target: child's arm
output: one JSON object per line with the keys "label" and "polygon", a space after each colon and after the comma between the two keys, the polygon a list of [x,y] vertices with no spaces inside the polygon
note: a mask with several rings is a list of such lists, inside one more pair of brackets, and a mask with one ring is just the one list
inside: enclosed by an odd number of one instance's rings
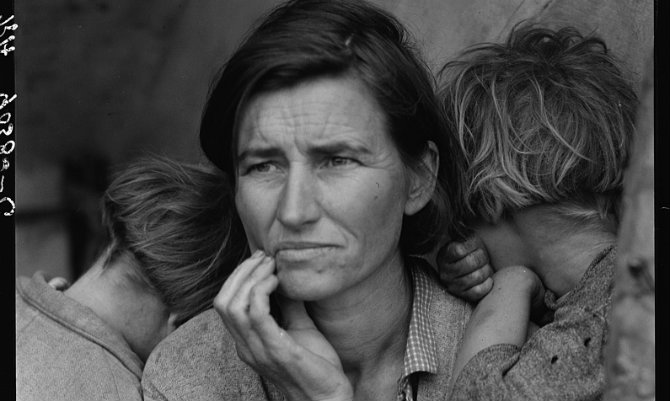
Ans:
{"label": "child's arm", "polygon": [[492,289],[479,303],[473,312],[465,332],[463,341],[455,363],[454,378],[458,376],[467,362],[479,352],[491,346],[498,344],[511,344],[520,347],[525,342],[529,329],[529,324],[531,305],[542,301],[544,294],[544,288],[538,276],[528,268],[521,266],[512,266],[497,271],[493,276],[494,285]]}
{"label": "child's arm", "polygon": [[[510,323],[502,319],[493,331],[481,326],[502,310],[513,310],[509,300],[492,305],[492,315],[486,316],[484,312],[486,303],[472,313],[472,322],[464,335],[462,353],[457,356],[459,367],[447,399],[451,401],[546,400],[601,400],[605,385],[603,349],[607,336],[607,315],[611,299],[612,273],[605,264],[614,264],[610,260],[597,265],[590,273],[590,278],[558,300],[546,298],[554,312],[552,321],[543,326],[522,344],[500,343],[483,348],[485,342],[494,343],[490,336],[502,336],[500,331]],[[514,278],[500,276],[493,279],[504,289],[503,281]],[[521,330],[511,324],[517,339]],[[493,301],[492,297],[485,301]]]}

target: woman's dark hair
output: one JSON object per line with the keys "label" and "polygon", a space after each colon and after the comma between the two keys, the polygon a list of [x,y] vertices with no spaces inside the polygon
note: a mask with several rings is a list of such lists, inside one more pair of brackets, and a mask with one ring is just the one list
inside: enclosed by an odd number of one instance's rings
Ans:
{"label": "woman's dark hair", "polygon": [[132,267],[128,276],[158,295],[170,311],[178,315],[175,324],[179,325],[199,313],[212,307],[212,302],[227,277],[240,262],[247,248],[246,239],[234,212],[233,191],[228,181],[222,173],[212,168],[183,164],[163,158],[142,158],[132,163],[120,172],[107,189],[102,199],[103,223],[107,230],[110,245],[104,261],[106,266],[120,258],[127,259]]}
{"label": "woman's dark hair", "polygon": [[462,160],[458,146],[445,131],[446,125],[436,96],[434,79],[415,49],[405,29],[393,16],[363,1],[294,0],[283,4],[270,13],[240,46],[220,72],[218,81],[213,88],[202,119],[200,138],[202,149],[209,159],[222,170],[235,177],[237,125],[249,102],[256,95],[286,88],[321,77],[353,77],[363,83],[370,91],[385,114],[389,132],[406,165],[414,169],[422,168],[421,157],[428,148],[429,141],[434,142],[440,154],[440,161],[436,189],[430,203],[414,216],[405,216],[400,241],[401,248],[405,254],[418,254],[430,251],[445,231],[451,227],[453,205],[451,199],[457,199],[460,188],[458,169]]}

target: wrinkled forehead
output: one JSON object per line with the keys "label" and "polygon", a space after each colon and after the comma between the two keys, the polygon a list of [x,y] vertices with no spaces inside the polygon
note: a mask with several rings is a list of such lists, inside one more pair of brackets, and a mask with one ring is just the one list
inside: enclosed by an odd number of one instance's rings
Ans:
{"label": "wrinkled forehead", "polygon": [[326,145],[330,142],[340,142],[345,141],[373,146],[380,146],[382,142],[388,139],[385,114],[365,85],[358,80],[348,77],[326,77],[312,80],[287,88],[258,94],[249,101],[240,116],[233,150],[235,161],[248,146],[271,145],[278,145],[286,141],[292,141],[297,145],[317,144]]}

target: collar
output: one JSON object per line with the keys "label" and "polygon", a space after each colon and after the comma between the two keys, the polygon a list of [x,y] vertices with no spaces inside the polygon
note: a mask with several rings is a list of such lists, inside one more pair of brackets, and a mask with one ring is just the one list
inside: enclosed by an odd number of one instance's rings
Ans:
{"label": "collar", "polygon": [[413,263],[411,269],[412,289],[413,287],[412,307],[407,342],[405,352],[402,374],[398,382],[397,401],[415,400],[417,378],[414,374],[419,372],[436,374],[438,370],[438,363],[437,359],[438,351],[433,330],[430,323],[430,309],[433,293],[430,276],[422,269],[419,263]]}
{"label": "collar", "polygon": [[432,295],[430,278],[428,277],[427,273],[414,264],[411,269],[413,285],[413,301],[407,342],[404,359],[403,370],[401,380],[416,372],[422,372],[437,373],[438,369],[437,354],[437,349],[433,331],[429,320]]}

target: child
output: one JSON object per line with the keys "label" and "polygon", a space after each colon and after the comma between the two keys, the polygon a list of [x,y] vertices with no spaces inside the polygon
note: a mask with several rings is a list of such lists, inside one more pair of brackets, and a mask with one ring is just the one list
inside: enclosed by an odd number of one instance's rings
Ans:
{"label": "child", "polygon": [[61,293],[57,288],[66,288],[67,284],[55,279],[48,283],[43,273],[36,273],[33,278],[19,277],[16,287],[16,375],[17,398],[23,400],[142,400],[140,383],[144,361],[157,343],[178,326],[200,312],[211,307],[214,298],[227,276],[242,259],[246,244],[243,234],[234,230],[232,190],[222,175],[197,166],[182,165],[165,159],[147,159],[134,162],[112,182],[103,197],[103,222],[109,234],[108,247],[90,269],[70,287]]}
{"label": "child", "polygon": [[[624,169],[629,154],[636,103],[636,96],[600,38],[584,37],[571,27],[555,31],[530,25],[515,28],[505,44],[482,44],[471,48],[441,70],[445,80],[442,96],[452,129],[467,157],[464,221],[482,241],[472,240],[443,249],[439,258],[443,279],[449,279],[451,290],[473,301],[488,292],[473,311],[455,367],[452,400],[582,400],[601,399],[604,388],[603,346],[607,337],[607,315],[610,307],[617,227]],[[539,305],[553,310],[553,318],[527,338],[531,313]]]}

